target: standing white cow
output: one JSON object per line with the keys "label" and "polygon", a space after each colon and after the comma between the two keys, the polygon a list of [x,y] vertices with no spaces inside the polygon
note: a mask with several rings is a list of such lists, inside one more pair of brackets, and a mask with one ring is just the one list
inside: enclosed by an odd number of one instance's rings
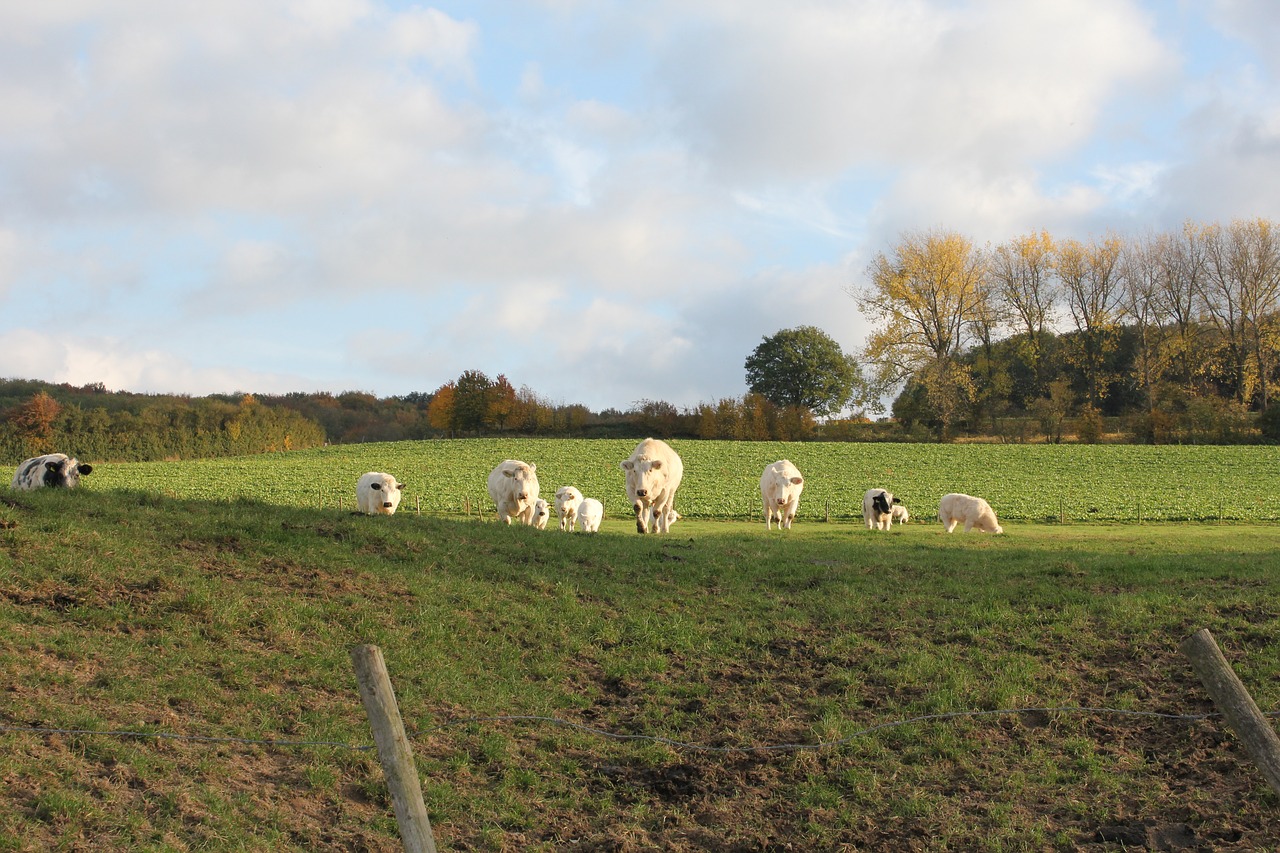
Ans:
{"label": "standing white cow", "polygon": [[562,486],[555,492],[555,503],[561,531],[574,531],[578,510],[583,498],[582,492],[572,486]]}
{"label": "standing white cow", "polygon": [[942,523],[946,532],[951,533],[959,523],[963,523],[963,529],[966,533],[975,528],[982,532],[1001,534],[1003,531],[992,508],[987,501],[981,498],[959,493],[951,493],[942,497],[939,506],[939,519]]}
{"label": "standing white cow", "polygon": [[548,502],[542,498],[534,502],[532,521],[532,526],[540,530],[545,530],[547,526],[550,514],[550,508]]}
{"label": "standing white cow", "polygon": [[378,514],[393,515],[400,502],[404,484],[398,482],[394,476],[380,472],[369,472],[362,475],[357,481],[356,490],[357,507],[359,512],[371,515]]}
{"label": "standing white cow", "polygon": [[863,507],[864,513],[864,520],[869,530],[877,529],[887,531],[892,527],[892,512],[894,504],[899,504],[900,500],[884,489],[869,489],[864,495]]}
{"label": "standing white cow", "polygon": [[639,443],[631,455],[620,464],[626,475],[626,488],[628,499],[635,512],[637,531],[643,534],[649,532],[667,532],[671,523],[670,511],[674,509],[674,497],[683,477],[683,463],[678,454],[665,442],[650,437]]}
{"label": "standing white cow", "polygon": [[767,530],[772,528],[772,523],[776,515],[780,529],[790,529],[797,510],[804,483],[803,478],[795,465],[785,458],[766,466],[760,481],[760,487]]}
{"label": "standing white cow", "polygon": [[488,476],[487,484],[488,492],[496,507],[498,520],[510,525],[512,518],[517,518],[522,523],[528,525],[533,523],[534,504],[539,499],[539,485],[536,474],[536,465],[509,459],[496,466]]}
{"label": "standing white cow", "polygon": [[600,501],[592,498],[583,498],[577,510],[577,521],[581,531],[591,533],[598,532],[603,515],[603,506]]}
{"label": "standing white cow", "polygon": [[11,483],[11,488],[17,490],[32,490],[44,487],[61,488],[73,488],[79,484],[81,476],[90,474],[93,469],[91,465],[80,463],[75,459],[61,453],[53,453],[25,460],[18,467]]}

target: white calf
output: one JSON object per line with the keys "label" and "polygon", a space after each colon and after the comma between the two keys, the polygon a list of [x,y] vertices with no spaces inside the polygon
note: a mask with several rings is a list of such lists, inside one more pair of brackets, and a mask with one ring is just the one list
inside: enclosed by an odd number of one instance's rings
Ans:
{"label": "white calf", "polygon": [[601,502],[592,498],[584,498],[579,505],[577,511],[577,519],[580,529],[584,532],[598,532],[603,515],[603,506]]}
{"label": "white calf", "polygon": [[910,516],[908,509],[905,505],[899,503],[893,506],[891,512],[891,521],[900,524],[904,524],[909,522]]}
{"label": "white calf", "polygon": [[550,514],[550,510],[548,502],[543,499],[539,499],[534,502],[532,520],[531,525],[540,530],[545,530],[547,525]]}
{"label": "white calf", "polygon": [[900,504],[900,500],[884,489],[871,489],[865,493],[863,502],[864,520],[869,530],[876,529],[887,531],[891,528],[893,504]]}
{"label": "white calf", "polygon": [[583,496],[579,490],[572,486],[562,486],[555,492],[555,503],[561,531],[570,531],[574,529],[579,506],[583,500]]}
{"label": "white calf", "polygon": [[390,515],[395,513],[402,496],[403,484],[398,482],[394,476],[380,472],[369,472],[359,477],[356,487],[356,497],[358,511],[369,515],[382,514]]}

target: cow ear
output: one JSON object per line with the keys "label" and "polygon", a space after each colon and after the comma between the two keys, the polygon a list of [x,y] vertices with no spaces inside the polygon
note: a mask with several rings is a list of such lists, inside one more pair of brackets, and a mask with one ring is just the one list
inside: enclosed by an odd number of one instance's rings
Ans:
{"label": "cow ear", "polygon": [[46,469],[50,471],[56,471],[60,469],[62,463],[58,461],[49,460],[45,464]]}
{"label": "cow ear", "polygon": [[536,471],[536,463],[532,463],[528,465],[529,470],[532,472],[532,471]]}
{"label": "cow ear", "polygon": [[901,502],[900,498],[899,498],[895,496],[893,499],[893,503],[898,504],[902,503]]}
{"label": "cow ear", "polygon": [[504,468],[502,471],[504,477],[510,478],[513,477],[513,472],[509,469]]}
{"label": "cow ear", "polygon": [[800,485],[803,484],[803,477],[791,477],[791,482],[796,485]]}
{"label": "cow ear", "polygon": [[89,464],[82,464],[78,466],[79,473],[82,475],[87,475],[91,473],[93,469],[93,466]]}
{"label": "cow ear", "polygon": [[661,460],[653,460],[650,465],[651,470],[656,470],[661,468],[662,464]]}
{"label": "cow ear", "polygon": [[625,460],[620,463],[620,467],[624,470],[629,471],[633,470],[633,462],[630,460]]}
{"label": "cow ear", "polygon": [[369,485],[372,490],[381,490],[381,483],[374,482]]}

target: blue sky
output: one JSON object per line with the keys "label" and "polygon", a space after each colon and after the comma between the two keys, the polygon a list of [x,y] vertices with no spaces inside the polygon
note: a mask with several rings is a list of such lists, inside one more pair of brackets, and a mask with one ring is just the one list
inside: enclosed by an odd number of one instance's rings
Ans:
{"label": "blue sky", "polygon": [[1175,228],[1185,220],[1280,219],[1280,5],[1266,0],[971,0],[593,2],[589,0],[416,3],[363,0],[222,0],[218,3],[71,1],[0,9],[0,374],[161,394],[362,390],[383,396],[433,390],[469,368],[502,375],[554,402],[623,408],[647,398],[688,406],[745,392],[743,360],[764,337],[796,325],[817,325],[854,353],[869,331],[847,289],[864,285],[867,263],[905,232],[943,227],[992,245],[1038,229],[1074,238]]}

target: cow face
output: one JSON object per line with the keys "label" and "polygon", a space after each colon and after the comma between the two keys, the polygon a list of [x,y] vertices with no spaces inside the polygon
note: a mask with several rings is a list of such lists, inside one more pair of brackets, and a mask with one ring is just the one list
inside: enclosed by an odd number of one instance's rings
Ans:
{"label": "cow face", "polygon": [[900,503],[900,499],[896,498],[890,493],[882,491],[873,496],[872,501],[873,508],[879,513],[886,516],[892,512],[892,505]]}
{"label": "cow face", "polygon": [[50,460],[45,463],[45,471],[43,477],[43,483],[45,487],[64,488],[72,488],[79,485],[81,475],[88,475],[92,470],[92,466],[87,464],[80,464],[74,459],[63,458],[56,460]]}
{"label": "cow face", "polygon": [[640,504],[647,506],[662,492],[667,482],[667,474],[661,460],[650,460],[642,457],[636,460],[627,460],[621,463],[622,467],[627,473],[626,479],[628,488]]}
{"label": "cow face", "polygon": [[526,467],[514,467],[504,468],[502,472],[504,477],[512,482],[510,484],[513,488],[513,498],[522,504],[528,501],[532,493],[532,483],[537,480],[534,474],[535,466],[531,464]]}

